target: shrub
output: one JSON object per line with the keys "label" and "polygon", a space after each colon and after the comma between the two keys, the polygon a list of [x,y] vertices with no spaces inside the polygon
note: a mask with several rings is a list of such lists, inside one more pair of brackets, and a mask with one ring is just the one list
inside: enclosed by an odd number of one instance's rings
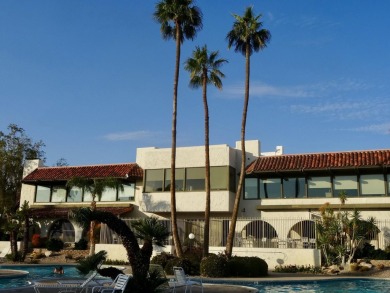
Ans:
{"label": "shrub", "polygon": [[64,245],[63,241],[61,239],[55,238],[51,238],[47,241],[46,246],[46,247],[49,251],[53,251],[57,252],[63,249]]}
{"label": "shrub", "polygon": [[102,250],[93,255],[91,255],[84,259],[79,261],[79,263],[76,267],[76,268],[80,273],[85,275],[87,274],[91,271],[96,270],[98,265],[103,261],[106,259],[107,253],[106,251]]}
{"label": "shrub", "polygon": [[100,275],[106,277],[110,277],[113,281],[119,274],[123,274],[123,271],[118,269],[119,268],[111,267],[106,267],[108,268],[99,269],[97,270]]}
{"label": "shrub", "polygon": [[153,257],[150,262],[152,264],[156,264],[161,265],[164,269],[166,266],[168,261],[175,258],[173,255],[168,253],[162,252],[162,253]]}
{"label": "shrub", "polygon": [[211,254],[207,257],[203,258],[200,264],[200,272],[202,276],[211,277],[224,277],[228,275],[228,271],[227,260],[225,256],[223,255],[219,255]]}
{"label": "shrub", "polygon": [[75,242],[75,246],[74,249],[77,250],[86,250],[88,246],[88,241],[86,239],[82,238],[77,242]]}
{"label": "shrub", "polygon": [[262,259],[258,257],[241,257],[235,256],[227,260],[229,261],[227,263],[228,268],[229,276],[242,277],[260,277],[268,275],[268,266],[266,262]]}

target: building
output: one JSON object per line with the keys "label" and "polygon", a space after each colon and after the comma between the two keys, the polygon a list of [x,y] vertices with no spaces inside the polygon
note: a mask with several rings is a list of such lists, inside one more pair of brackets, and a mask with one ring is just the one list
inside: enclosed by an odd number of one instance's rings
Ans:
{"label": "building", "polygon": [[[326,202],[339,207],[339,192],[346,192],[348,197],[344,209],[360,208],[364,218],[373,215],[377,218],[381,232],[371,239],[376,246],[383,248],[390,242],[387,232],[390,227],[386,222],[390,215],[390,150],[362,151],[333,153],[284,155],[282,147],[277,147],[275,152],[260,153],[260,141],[246,141],[247,163],[245,186],[240,204],[240,219],[237,224],[234,254],[243,255],[258,255],[267,260],[270,266],[280,264],[320,264],[320,254],[316,246],[315,223],[319,207]],[[123,192],[108,189],[97,204],[98,208],[108,210],[127,220],[153,215],[166,222],[169,228],[170,210],[170,148],[137,148],[136,163],[72,167],[41,167],[38,161],[32,161],[26,166],[22,189],[21,202],[28,200],[36,217],[40,218],[40,232],[43,237],[51,234],[56,221],[63,225],[61,233],[64,240],[74,242],[83,237],[83,232],[67,216],[68,210],[76,206],[88,206],[92,197],[80,190],[66,188],[66,181],[75,176],[94,178],[113,177],[120,179],[125,188]],[[204,167],[204,146],[176,148],[176,198],[180,232],[184,243],[189,233],[194,233],[198,241],[202,241],[202,232],[205,202]],[[226,241],[240,165],[241,151],[238,142],[235,148],[224,145],[210,145],[211,185],[211,216],[210,251],[223,252]],[[117,239],[109,233],[106,227],[102,226],[101,242],[97,247],[111,252],[110,245],[116,245]],[[108,256],[112,259],[118,259],[125,256],[116,249],[117,255]]]}

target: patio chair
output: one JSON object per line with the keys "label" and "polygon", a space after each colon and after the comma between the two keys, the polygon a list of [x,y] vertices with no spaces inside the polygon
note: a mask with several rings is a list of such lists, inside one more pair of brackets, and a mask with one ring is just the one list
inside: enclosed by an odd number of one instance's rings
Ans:
{"label": "patio chair", "polygon": [[129,275],[119,274],[112,283],[111,285],[107,286],[96,286],[92,288],[92,293],[96,292],[103,293],[119,293],[124,292],[125,289],[130,277]]}
{"label": "patio chair", "polygon": [[96,284],[93,280],[96,276],[98,274],[96,270],[82,283],[78,283],[74,281],[69,283],[62,281],[55,282],[54,280],[50,282],[36,282],[32,285],[36,293],[40,293],[41,288],[42,289],[46,291],[46,289],[57,289],[59,293],[70,292],[75,293],[79,293],[86,292],[88,287],[91,287],[91,285],[96,285]]}
{"label": "patio chair", "polygon": [[188,287],[190,288],[190,292],[192,292],[192,286],[195,285],[201,286],[201,292],[203,292],[203,284],[201,279],[200,278],[200,282],[191,280],[189,276],[185,274],[185,273],[182,267],[173,267],[174,277],[176,278],[172,281],[169,281],[169,285],[172,289],[173,287],[173,292],[176,292],[176,288],[185,286],[185,292],[187,292]]}

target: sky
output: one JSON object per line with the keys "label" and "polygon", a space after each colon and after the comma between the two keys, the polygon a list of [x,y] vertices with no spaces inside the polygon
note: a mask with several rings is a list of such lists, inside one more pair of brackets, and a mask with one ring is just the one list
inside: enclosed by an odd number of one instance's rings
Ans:
{"label": "sky", "polygon": [[[233,14],[243,15],[246,7],[253,6],[255,14],[261,14],[262,26],[271,32],[272,38],[265,49],[251,56],[250,98],[247,122],[247,140],[261,140],[261,151],[268,152],[282,145],[286,154],[383,149],[390,147],[390,17],[390,0],[347,0],[339,1],[317,0],[271,0],[255,1],[199,0],[194,2],[203,12],[203,27],[194,40],[186,40],[182,47],[178,100],[177,147],[204,145],[204,116],[201,90],[188,87],[189,73],[184,70],[184,63],[196,47],[206,45],[209,51],[219,51],[219,57],[229,60],[220,70],[225,74],[222,91],[209,86],[208,93],[210,124],[210,143],[234,146],[240,135],[245,75],[245,57],[229,48],[226,37],[234,22]],[[111,0],[0,0],[0,131],[6,132],[9,124],[18,124],[34,142],[41,140],[45,143],[46,165],[52,166],[62,157],[71,165],[86,165],[135,162],[137,147],[171,147],[172,103],[175,54],[175,42],[161,38],[160,25],[152,18],[157,1]]]}

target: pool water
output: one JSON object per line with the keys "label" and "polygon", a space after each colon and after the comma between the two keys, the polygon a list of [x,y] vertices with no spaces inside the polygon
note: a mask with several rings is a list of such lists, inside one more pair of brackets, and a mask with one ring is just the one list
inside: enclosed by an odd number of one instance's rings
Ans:
{"label": "pool water", "polygon": [[[340,279],[309,281],[276,281],[274,282],[268,281],[248,282],[250,281],[241,282],[233,281],[223,282],[223,283],[247,286],[257,288],[260,293],[267,292],[277,293],[298,292],[323,293],[377,293],[390,292],[390,281],[379,279],[364,279],[340,278]],[[215,281],[215,283],[222,283],[219,281]]]}
{"label": "pool water", "polygon": [[83,274],[80,274],[74,265],[63,265],[64,271],[63,275],[59,274],[55,274],[53,271],[56,266],[52,265],[32,265],[14,266],[0,265],[0,269],[4,269],[21,270],[29,271],[29,274],[25,276],[12,278],[0,278],[0,290],[10,288],[21,287],[28,286],[30,281],[42,279],[46,279],[75,278],[84,278]]}

